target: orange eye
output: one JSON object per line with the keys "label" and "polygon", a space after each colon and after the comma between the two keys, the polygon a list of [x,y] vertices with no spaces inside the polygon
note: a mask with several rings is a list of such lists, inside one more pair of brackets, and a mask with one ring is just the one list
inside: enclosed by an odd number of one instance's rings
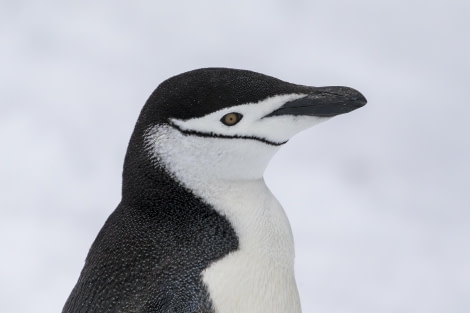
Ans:
{"label": "orange eye", "polygon": [[221,122],[226,125],[228,126],[232,126],[236,124],[242,119],[243,115],[239,113],[233,112],[232,112],[225,115],[221,118]]}

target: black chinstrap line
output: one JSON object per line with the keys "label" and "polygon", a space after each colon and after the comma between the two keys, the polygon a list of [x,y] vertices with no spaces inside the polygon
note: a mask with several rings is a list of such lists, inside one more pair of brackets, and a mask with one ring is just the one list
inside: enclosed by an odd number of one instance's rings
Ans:
{"label": "black chinstrap line", "polygon": [[222,138],[225,139],[241,139],[254,140],[262,142],[269,145],[276,146],[280,146],[288,142],[289,141],[285,141],[280,143],[270,141],[266,139],[253,136],[244,136],[232,135],[234,136],[211,133],[206,133],[193,130],[185,130],[181,128],[177,125],[170,121],[169,120],[169,125],[176,129],[180,132],[185,135],[192,135],[202,137]]}

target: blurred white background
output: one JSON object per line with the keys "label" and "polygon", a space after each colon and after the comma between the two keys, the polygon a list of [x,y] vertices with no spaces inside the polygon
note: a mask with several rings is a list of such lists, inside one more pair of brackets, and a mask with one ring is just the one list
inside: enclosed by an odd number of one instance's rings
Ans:
{"label": "blurred white background", "polygon": [[296,240],[296,271],[304,312],[427,312],[470,312],[470,105],[469,101],[470,65],[470,3],[466,1],[365,1],[309,1],[305,0],[263,1],[56,1],[8,0],[0,2],[0,247],[0,311],[4,313],[60,312],[80,272],[88,249],[105,220],[119,202],[122,164],[127,144],[141,107],[158,83],[175,74],[200,67],[217,66],[249,69],[308,86],[345,85],[358,89],[368,98],[368,105],[352,113],[335,118],[292,139],[273,160],[266,173],[267,183],[286,209]]}

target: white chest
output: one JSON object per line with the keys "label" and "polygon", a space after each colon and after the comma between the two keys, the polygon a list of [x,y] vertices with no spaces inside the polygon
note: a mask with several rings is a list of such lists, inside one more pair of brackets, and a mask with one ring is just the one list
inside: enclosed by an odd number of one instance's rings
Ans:
{"label": "white chest", "polygon": [[300,304],[294,274],[294,248],[292,235],[289,223],[282,208],[278,202],[267,188],[262,180],[226,185],[217,185],[219,190],[206,200],[212,204],[226,216],[233,226],[239,237],[239,249],[213,264],[203,272],[203,280],[208,288],[213,303],[217,313],[227,313],[231,312],[244,313],[266,312],[293,313],[300,312]]}

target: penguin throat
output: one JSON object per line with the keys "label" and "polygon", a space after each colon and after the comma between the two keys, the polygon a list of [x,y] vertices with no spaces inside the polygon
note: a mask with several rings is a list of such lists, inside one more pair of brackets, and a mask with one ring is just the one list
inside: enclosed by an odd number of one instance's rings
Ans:
{"label": "penguin throat", "polygon": [[265,169],[271,158],[279,150],[279,145],[266,145],[257,140],[237,140],[230,138],[223,140],[209,136],[198,136],[188,135],[169,125],[158,125],[150,128],[146,133],[145,147],[155,166],[163,168],[181,181],[192,185],[209,184],[219,181],[238,181],[254,180],[262,178]]}

